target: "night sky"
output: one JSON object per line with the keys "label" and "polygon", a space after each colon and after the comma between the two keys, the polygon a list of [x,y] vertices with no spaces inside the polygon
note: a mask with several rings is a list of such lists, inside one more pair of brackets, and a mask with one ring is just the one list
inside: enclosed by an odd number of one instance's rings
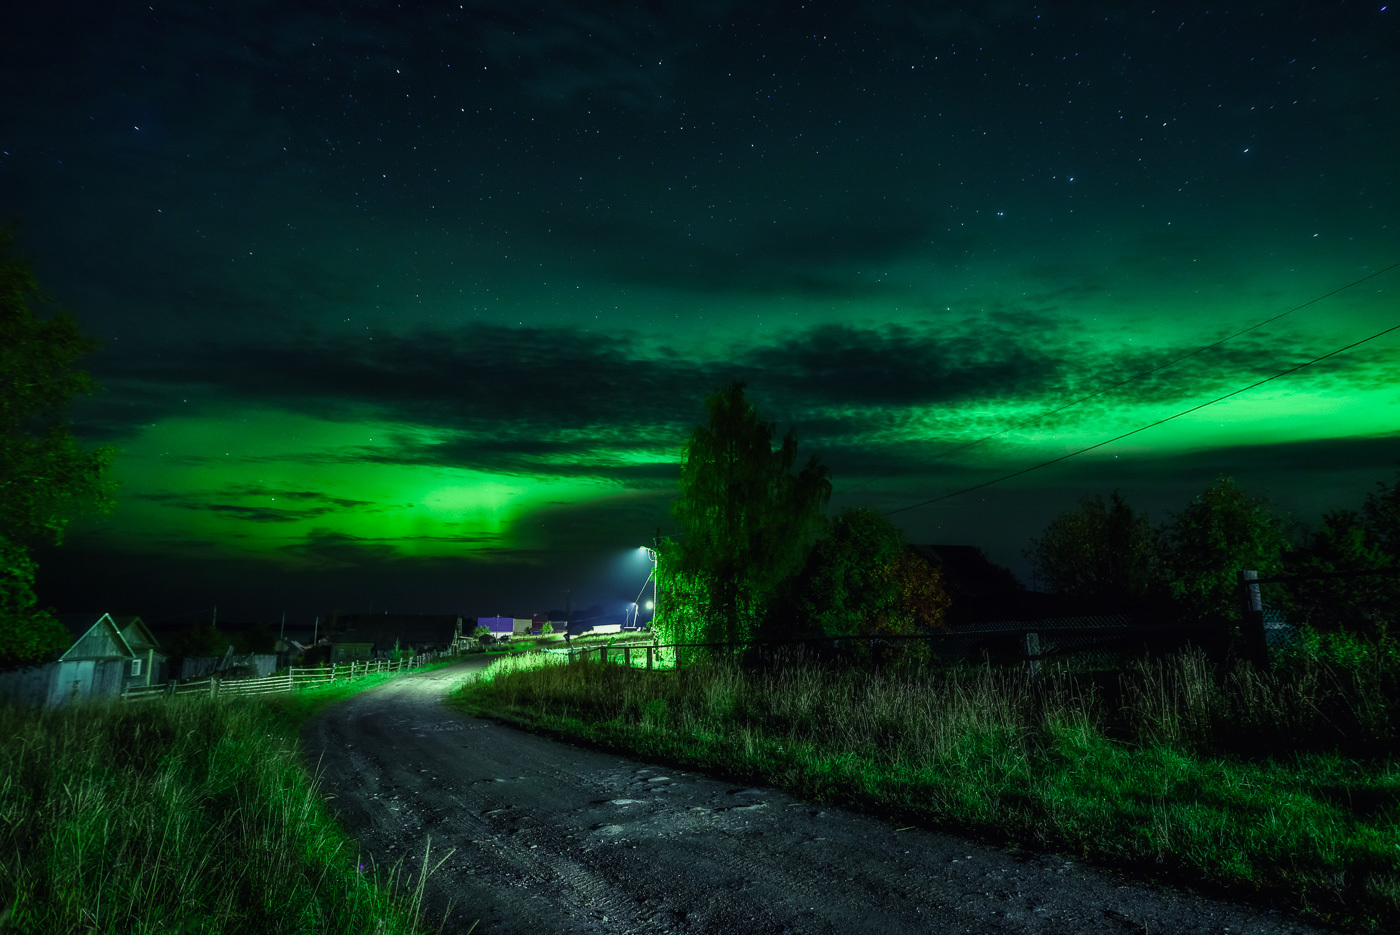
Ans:
{"label": "night sky", "polygon": [[[1400,260],[1400,10],[1383,2],[1211,4],[621,3],[6,3],[0,22],[0,210],[48,289],[106,348],[88,360],[106,390],[73,412],[82,439],[118,446],[119,509],[77,526],[63,549],[42,553],[41,599],[61,610],[133,611],[155,620],[217,604],[232,616],[370,609],[516,615],[601,601],[617,609],[637,596],[650,564],[635,550],[670,523],[680,449],[710,390],[739,377],[762,412],[833,469],[833,504],[894,510],[1017,471],[1175,413],[1400,323],[1400,269],[1381,274],[1110,393],[939,457],[1369,276]],[[1222,473],[1304,522],[1360,500],[1400,462],[1400,331],[1201,411],[1048,468],[893,516],[914,543],[974,544],[1026,577],[1026,541],[1083,495],[1117,489],[1159,523]]]}

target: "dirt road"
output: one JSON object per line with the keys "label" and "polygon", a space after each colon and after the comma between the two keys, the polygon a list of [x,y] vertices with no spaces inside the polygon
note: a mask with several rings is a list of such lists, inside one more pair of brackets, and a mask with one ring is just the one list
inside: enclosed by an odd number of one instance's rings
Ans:
{"label": "dirt road", "polygon": [[457,850],[429,882],[427,918],[440,920],[450,898],[455,906],[445,932],[464,932],[478,918],[478,935],[505,933],[701,933],[723,935],[766,933],[977,933],[1112,933],[1118,935],[1193,933],[1320,933],[1327,930],[1278,914],[1132,881],[1057,857],[1009,853],[929,830],[904,830],[876,817],[817,807],[771,789],[747,787],[564,744],[445,710],[439,700],[486,662],[475,659],[460,666],[408,676],[331,707],[303,730],[302,747],[311,765],[319,763],[333,810],[378,866],[407,855],[416,869],[430,835],[434,855]]}

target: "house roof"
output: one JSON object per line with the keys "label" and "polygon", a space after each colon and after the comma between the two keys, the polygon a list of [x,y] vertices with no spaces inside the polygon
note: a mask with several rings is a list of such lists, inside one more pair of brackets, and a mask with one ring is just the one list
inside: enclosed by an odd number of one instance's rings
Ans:
{"label": "house roof", "polygon": [[139,654],[149,649],[153,649],[158,653],[166,655],[154,633],[139,616],[131,615],[113,615],[112,618],[130,647]]}
{"label": "house roof", "polygon": [[138,654],[123,635],[121,628],[111,614],[103,613],[94,618],[94,614],[66,614],[58,616],[60,621],[73,637],[73,643],[59,658],[60,662],[80,659],[134,659]]}

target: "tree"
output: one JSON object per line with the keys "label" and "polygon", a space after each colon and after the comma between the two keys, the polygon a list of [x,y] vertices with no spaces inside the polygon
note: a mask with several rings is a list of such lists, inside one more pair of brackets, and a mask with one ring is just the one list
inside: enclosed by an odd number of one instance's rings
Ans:
{"label": "tree", "polygon": [[885,516],[870,508],[853,508],[842,511],[831,523],[828,532],[816,542],[797,581],[795,602],[800,630],[814,629],[826,635],[847,636],[872,631],[876,619],[896,602],[896,586],[887,571],[906,549],[902,534]]}
{"label": "tree", "polygon": [[888,566],[888,575],[896,588],[896,600],[884,624],[893,632],[904,633],[929,632],[947,628],[951,600],[940,569],[906,548],[893,565]]}
{"label": "tree", "polygon": [[938,569],[908,550],[902,532],[887,518],[869,507],[843,510],[832,522],[828,533],[816,542],[796,583],[795,607],[799,629],[816,629],[826,635],[837,636],[926,633],[945,625],[949,600]]}
{"label": "tree", "polygon": [[1400,565],[1400,471],[1397,471],[1397,482],[1388,485],[1382,482],[1377,483],[1378,491],[1367,495],[1363,508],[1364,523],[1368,536],[1375,546]]}
{"label": "tree", "polygon": [[1337,510],[1324,515],[1320,528],[1313,532],[1304,545],[1287,556],[1288,574],[1302,577],[1289,585],[1290,612],[1298,621],[1324,631],[1346,630],[1350,632],[1374,635],[1394,619],[1400,606],[1400,581],[1393,577],[1367,575],[1341,578],[1310,578],[1306,576],[1394,568],[1395,560],[1382,549],[1358,514],[1351,510]]}
{"label": "tree", "polygon": [[232,642],[228,636],[213,623],[196,623],[185,626],[170,639],[168,646],[170,654],[175,657],[192,658],[222,656],[231,648]]}
{"label": "tree", "polygon": [[[909,549],[902,533],[889,519],[871,508],[850,508],[838,514],[812,548],[801,572],[793,577],[784,600],[769,618],[768,631],[776,636],[815,631],[828,636],[911,636],[932,633],[946,626],[950,601],[939,568]],[[847,645],[859,658],[877,662],[916,662],[927,657],[930,649],[925,641],[899,641],[871,648],[860,641]]]}
{"label": "tree", "polygon": [[1223,477],[1199,495],[1161,531],[1163,558],[1170,591],[1187,617],[1222,616],[1230,620],[1239,618],[1238,570],[1256,569],[1261,577],[1272,577],[1281,571],[1283,556],[1289,545],[1285,521],[1273,513],[1266,499],[1249,496],[1231,477]]}
{"label": "tree", "polygon": [[275,653],[277,637],[265,622],[255,622],[247,627],[232,632],[229,636],[229,641],[233,645],[235,653],[244,654],[252,653],[261,654]]}
{"label": "tree", "polygon": [[81,333],[73,317],[63,314],[40,319],[29,305],[46,300],[30,267],[12,254],[13,232],[0,229],[0,666],[38,663],[65,649],[69,636],[48,611],[37,609],[32,587],[36,567],[28,551],[35,545],[59,543],[69,522],[86,508],[110,509],[110,488],[104,476],[114,451],[109,448],[84,449],[62,417],[74,396],[92,392],[95,384],[75,363],[99,344]]}
{"label": "tree", "polygon": [[0,536],[0,664],[23,665],[40,662],[57,650],[61,652],[70,638],[65,628],[51,613],[36,609],[36,598],[32,586],[37,566],[25,549]]}
{"label": "tree", "polygon": [[777,450],[771,449],[775,425],[761,420],[755,407],[744,398],[744,383],[738,381],[705,397],[708,422],[695,430],[685,446],[681,463],[680,495],[671,509],[684,534],[674,572],[694,576],[702,593],[707,640],[736,641],[749,636],[751,624],[778,583],[800,565],[813,533],[821,525],[822,509],[832,493],[829,472],[814,454],[799,472],[791,473],[797,454],[797,439],[790,429]]}
{"label": "tree", "polygon": [[1079,509],[1056,516],[1026,552],[1036,572],[1052,592],[1070,597],[1096,611],[1141,605],[1151,596],[1158,578],[1158,538],[1146,515],[1135,512],[1115,489],[1106,505],[1100,495],[1082,500]]}
{"label": "tree", "polygon": [[[704,642],[708,630],[706,612],[709,593],[708,580],[701,572],[684,567],[682,548],[677,540],[657,538],[655,551],[657,556],[655,574],[657,599],[652,628],[661,644],[688,644]],[[684,666],[697,659],[697,651],[687,648],[677,650],[661,649],[659,657],[660,664]]]}

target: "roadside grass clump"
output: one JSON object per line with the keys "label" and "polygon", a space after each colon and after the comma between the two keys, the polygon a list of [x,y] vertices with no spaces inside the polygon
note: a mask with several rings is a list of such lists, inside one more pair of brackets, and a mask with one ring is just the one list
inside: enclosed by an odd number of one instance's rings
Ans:
{"label": "roadside grass clump", "polygon": [[1324,641],[1309,638],[1266,673],[1245,664],[1217,665],[1198,650],[1135,660],[1122,671],[1080,672],[1046,664],[1034,679],[1022,667],[863,668],[823,665],[797,655],[759,670],[721,656],[675,671],[651,672],[588,661],[510,673],[456,690],[450,705],[562,736],[685,765],[715,769],[741,781],[765,781],[816,801],[842,803],[993,840],[1067,852],[1179,881],[1210,884],[1362,931],[1383,931],[1400,922],[1400,759],[1395,758],[1397,672],[1383,646],[1329,653]]}
{"label": "roadside grass clump", "polygon": [[305,720],[336,701],[395,678],[396,672],[319,685],[283,694],[216,699],[200,694],[134,704],[81,703],[54,712],[0,704],[0,932],[216,933],[232,931],[282,933],[419,933],[427,930],[420,907],[430,856],[425,853],[421,871],[409,874],[401,864],[380,873],[341,830],[325,807],[318,781],[301,761],[297,730]]}
{"label": "roadside grass clump", "polygon": [[541,652],[520,652],[507,655],[493,662],[477,675],[478,682],[489,683],[500,677],[520,672],[533,671],[555,665],[566,665],[568,661],[567,657],[555,653]]}

